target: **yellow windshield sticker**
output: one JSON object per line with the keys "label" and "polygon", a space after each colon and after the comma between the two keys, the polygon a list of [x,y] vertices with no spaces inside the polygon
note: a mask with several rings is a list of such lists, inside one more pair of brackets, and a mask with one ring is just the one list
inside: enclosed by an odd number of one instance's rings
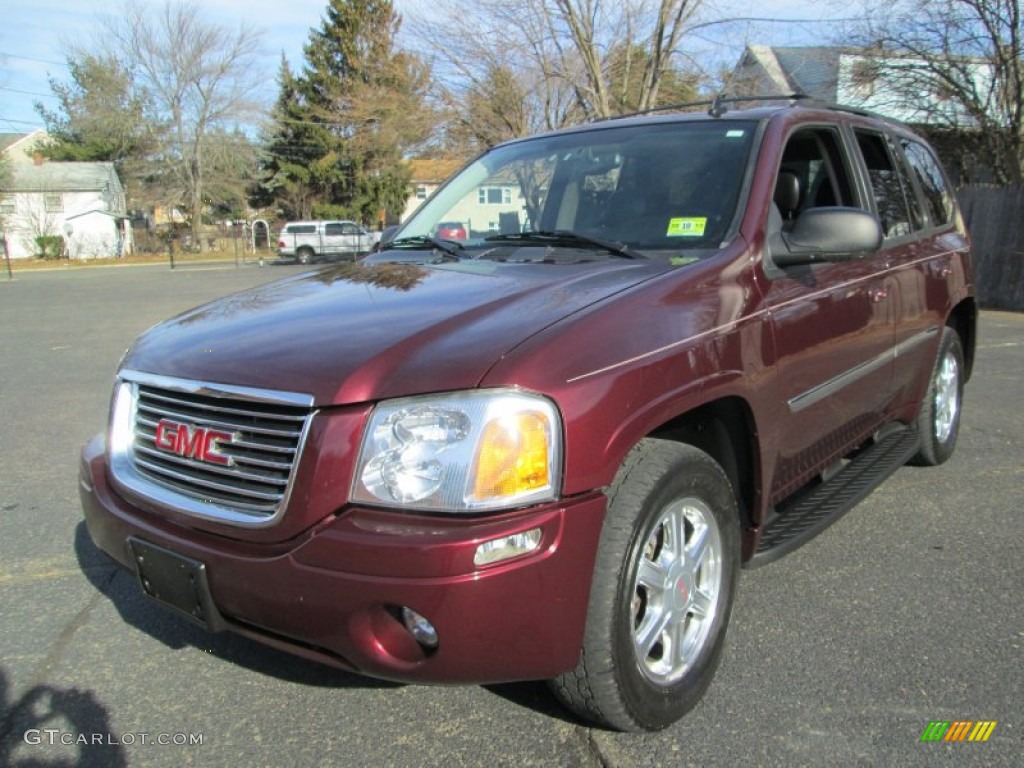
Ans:
{"label": "yellow windshield sticker", "polygon": [[667,231],[665,236],[672,237],[700,237],[704,235],[707,219],[706,217],[681,217],[670,219]]}
{"label": "yellow windshield sticker", "polygon": [[671,256],[669,260],[672,266],[680,266],[692,263],[698,260],[698,257],[694,256]]}

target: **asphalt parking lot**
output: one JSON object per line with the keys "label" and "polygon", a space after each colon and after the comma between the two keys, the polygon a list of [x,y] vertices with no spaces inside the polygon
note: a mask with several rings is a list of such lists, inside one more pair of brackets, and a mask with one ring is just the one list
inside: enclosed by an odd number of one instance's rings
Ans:
{"label": "asphalt parking lot", "polygon": [[[808,545],[773,565],[743,574],[722,667],[702,703],[682,721],[662,733],[630,736],[588,728],[558,709],[542,684],[450,687],[402,686],[368,680],[296,659],[235,636],[206,634],[145,601],[133,580],[93,547],[83,527],[77,492],[78,451],[104,424],[113,374],[121,354],[138,333],[163,318],[220,295],[299,271],[299,266],[220,268],[119,267],[22,273],[0,287],[0,765],[25,766],[553,766],[846,766],[1020,765],[1024,749],[1024,527],[1024,315],[983,312],[974,378],[968,386],[958,453],[941,469],[904,468],[845,518]],[[923,731],[935,720],[997,722],[987,743],[922,743]]]}

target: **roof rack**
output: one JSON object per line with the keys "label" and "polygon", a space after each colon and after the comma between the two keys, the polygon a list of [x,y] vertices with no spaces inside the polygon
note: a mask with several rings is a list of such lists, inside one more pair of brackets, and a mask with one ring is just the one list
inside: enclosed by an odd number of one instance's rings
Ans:
{"label": "roof rack", "polygon": [[790,94],[754,95],[740,96],[726,96],[722,94],[717,94],[711,99],[682,103],[669,104],[650,108],[643,110],[606,117],[599,118],[593,122],[598,122],[646,115],[661,112],[691,109],[697,107],[708,107],[708,114],[713,117],[720,117],[728,111],[726,105],[734,103],[765,101],[784,101],[795,102],[803,100],[814,100],[809,95],[802,93],[792,93]]}

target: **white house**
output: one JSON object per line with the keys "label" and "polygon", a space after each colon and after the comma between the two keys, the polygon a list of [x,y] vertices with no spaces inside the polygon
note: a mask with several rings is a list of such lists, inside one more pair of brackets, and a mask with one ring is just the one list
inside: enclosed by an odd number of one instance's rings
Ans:
{"label": "white house", "polygon": [[[483,236],[488,233],[507,232],[518,232],[527,220],[527,207],[520,183],[513,177],[491,178],[487,183],[478,187],[452,207],[448,213],[448,223],[461,225],[471,237]],[[431,194],[464,165],[463,161],[453,158],[441,159],[415,159],[411,161],[413,173],[410,185],[410,194],[400,221],[405,222]]]}
{"label": "white house", "polygon": [[[913,56],[867,49],[836,47],[776,47],[748,44],[733,72],[729,90],[735,96],[801,93],[819,100],[864,109],[910,124],[971,127],[970,120],[934,81],[924,61]],[[983,61],[965,61],[972,78],[979,88],[988,87],[992,72]]]}
{"label": "white house", "polygon": [[463,165],[464,161],[454,158],[417,158],[410,161],[412,176],[410,183],[409,195],[404,209],[400,216],[400,221],[404,222],[436,189]]}
{"label": "white house", "polygon": [[0,191],[0,223],[11,258],[31,258],[40,252],[37,237],[62,237],[66,255],[70,258],[116,257],[132,251],[132,237],[127,214],[124,190],[113,164],[108,162],[54,162],[45,160],[38,150],[48,137],[44,131],[24,135],[0,134],[0,147],[9,164],[10,178]]}

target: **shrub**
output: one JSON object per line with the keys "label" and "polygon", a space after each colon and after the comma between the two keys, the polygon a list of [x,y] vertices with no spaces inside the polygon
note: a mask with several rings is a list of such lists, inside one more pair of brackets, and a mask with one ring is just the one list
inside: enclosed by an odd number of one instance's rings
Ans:
{"label": "shrub", "polygon": [[65,257],[64,248],[64,239],[60,236],[40,236],[36,238],[36,243],[39,250],[39,257],[43,259],[57,259]]}

